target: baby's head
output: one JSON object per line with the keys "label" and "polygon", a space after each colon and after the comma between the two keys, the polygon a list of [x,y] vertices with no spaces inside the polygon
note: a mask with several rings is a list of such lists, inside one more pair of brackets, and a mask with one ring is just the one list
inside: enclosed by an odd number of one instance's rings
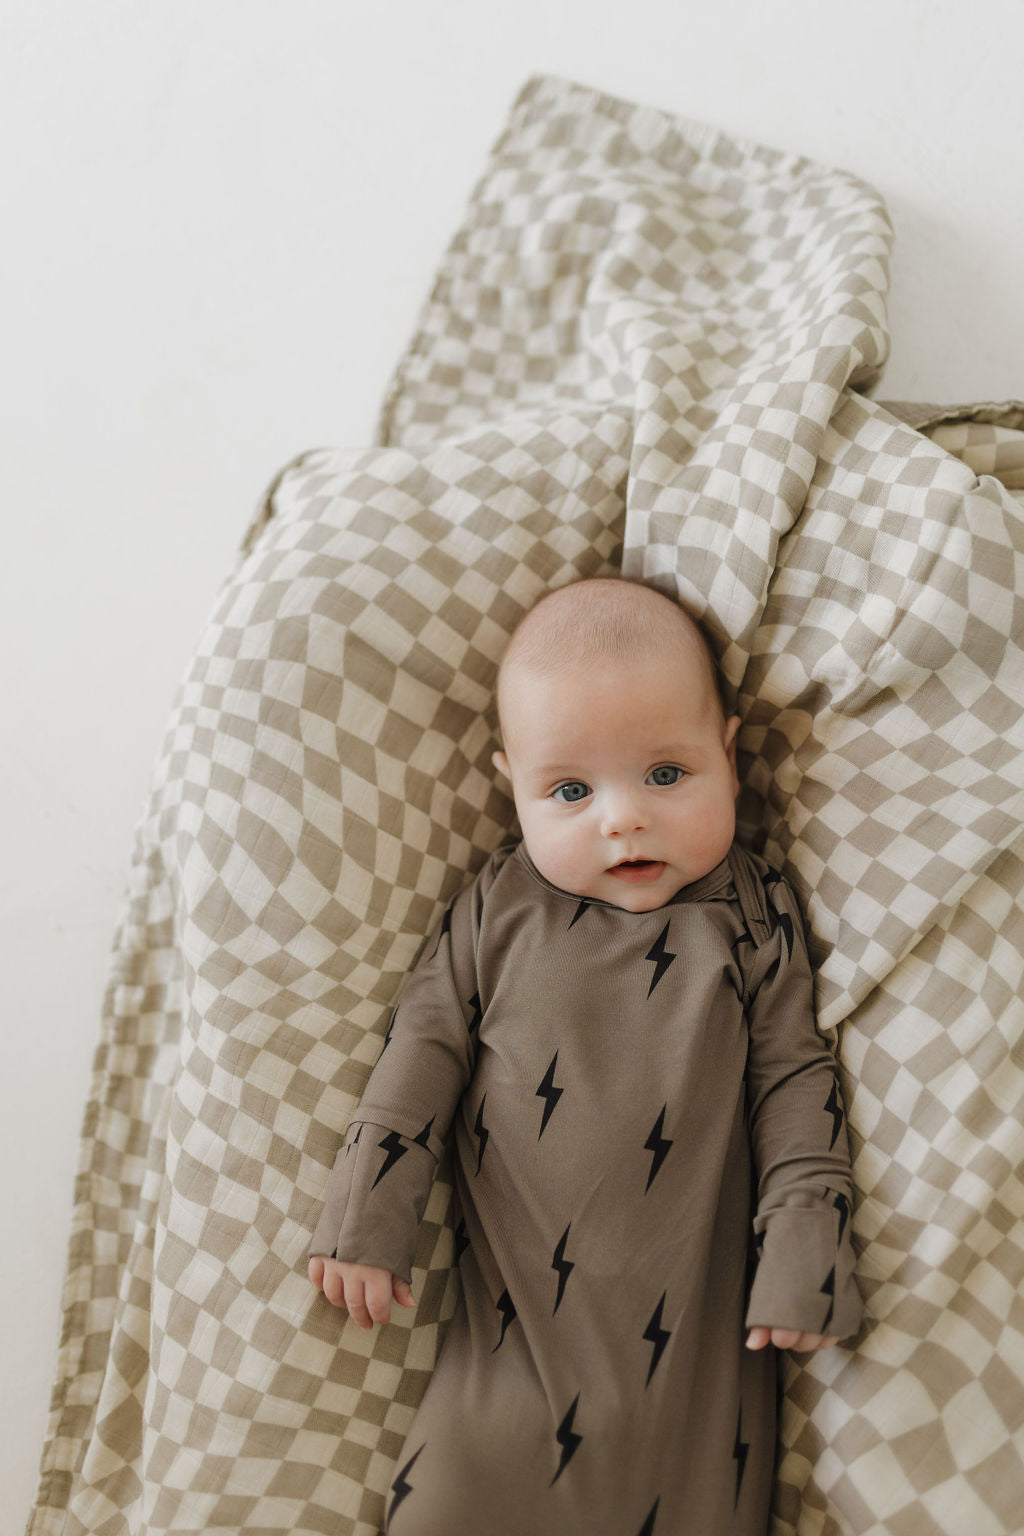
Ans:
{"label": "baby's head", "polygon": [[503,750],[494,753],[494,765],[510,780],[527,850],[541,874],[560,889],[636,912],[653,910],[721,863],[734,839],[736,788],[735,743],[739,720],[724,715],[711,656],[700,630],[675,602],[648,586],[614,577],[577,582],[546,595],[517,626],[502,660],[497,688]]}

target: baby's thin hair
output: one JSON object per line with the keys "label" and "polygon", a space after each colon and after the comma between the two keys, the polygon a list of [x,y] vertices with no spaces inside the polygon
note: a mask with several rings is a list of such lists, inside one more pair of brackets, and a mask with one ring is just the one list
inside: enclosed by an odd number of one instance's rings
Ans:
{"label": "baby's thin hair", "polygon": [[695,650],[704,666],[714,702],[722,706],[717,666],[703,631],[676,601],[646,583],[623,577],[595,577],[573,582],[543,595],[516,626],[501,661],[498,678],[498,707],[501,714],[502,680],[512,664],[543,672],[571,663],[585,663],[611,659],[629,661],[645,655],[654,644],[678,638]]}

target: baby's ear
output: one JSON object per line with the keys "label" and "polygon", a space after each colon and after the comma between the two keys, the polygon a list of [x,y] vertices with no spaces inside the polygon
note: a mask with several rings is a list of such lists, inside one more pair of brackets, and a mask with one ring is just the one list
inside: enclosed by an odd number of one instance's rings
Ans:
{"label": "baby's ear", "polygon": [[737,747],[737,736],[742,723],[739,716],[733,715],[726,720],[725,724],[724,745],[728,761],[732,770],[734,789],[734,796],[739,794],[739,784],[736,759]]}
{"label": "baby's ear", "polygon": [[492,755],[491,761],[494,767],[507,779],[511,782],[511,773],[507,757],[503,750],[496,750]]}

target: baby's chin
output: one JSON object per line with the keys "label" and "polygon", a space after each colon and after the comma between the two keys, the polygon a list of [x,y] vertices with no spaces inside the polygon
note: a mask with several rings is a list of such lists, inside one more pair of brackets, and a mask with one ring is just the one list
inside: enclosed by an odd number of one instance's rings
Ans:
{"label": "baby's chin", "polygon": [[602,893],[601,899],[621,909],[635,913],[641,913],[656,910],[667,904],[683,886],[680,881],[673,886],[659,890],[614,890],[610,893]]}
{"label": "baby's chin", "polygon": [[608,871],[593,884],[592,897],[624,910],[639,913],[656,910],[667,904],[686,883],[678,872],[663,864],[655,867],[649,860],[646,866],[618,868]]}

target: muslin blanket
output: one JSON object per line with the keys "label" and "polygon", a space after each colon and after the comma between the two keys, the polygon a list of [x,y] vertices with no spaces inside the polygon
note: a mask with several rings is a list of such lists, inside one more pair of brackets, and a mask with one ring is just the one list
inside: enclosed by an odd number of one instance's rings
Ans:
{"label": "muslin blanket", "polygon": [[456,1299],[445,1177],[435,1183],[418,1250],[417,1312],[366,1335],[308,1285],[305,1256],[328,1173],[403,977],[445,901],[509,834],[513,810],[492,775],[494,665],[512,625],[549,585],[620,568],[675,594],[707,627],[742,719],[741,837],[792,877],[811,928],[821,1025],[840,1051],[859,1195],[853,1222],[870,1321],[848,1347],[786,1361],[773,1533],[1001,1536],[1024,1529],[1024,1185],[1023,1164],[1024,406],[890,409],[866,397],[884,362],[888,221],[877,194],[851,177],[548,77],[524,90],[476,188],[386,405],[375,447],[306,452],[271,487],[184,676],[141,822],[83,1130],[57,1385],[31,1536],[377,1536],[396,1459]]}

